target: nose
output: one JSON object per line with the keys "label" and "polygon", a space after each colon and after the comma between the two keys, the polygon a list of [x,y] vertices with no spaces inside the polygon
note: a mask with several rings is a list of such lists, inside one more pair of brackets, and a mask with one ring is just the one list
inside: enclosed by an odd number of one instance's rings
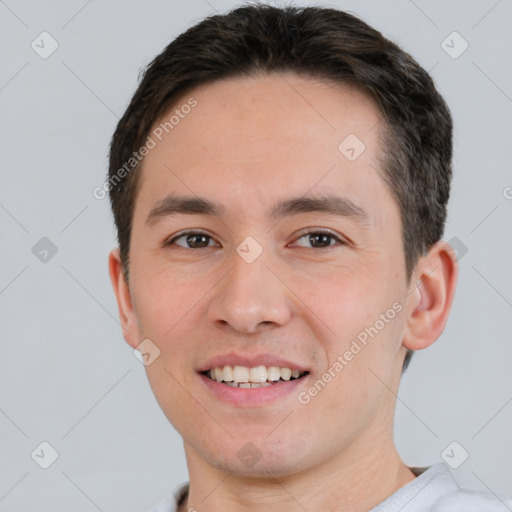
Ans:
{"label": "nose", "polygon": [[267,329],[271,323],[275,327],[283,326],[288,323],[292,315],[292,303],[289,290],[280,278],[275,266],[271,269],[268,264],[270,263],[264,252],[255,261],[248,263],[234,251],[231,261],[231,269],[215,289],[208,311],[209,321],[219,328],[248,334],[255,333]]}

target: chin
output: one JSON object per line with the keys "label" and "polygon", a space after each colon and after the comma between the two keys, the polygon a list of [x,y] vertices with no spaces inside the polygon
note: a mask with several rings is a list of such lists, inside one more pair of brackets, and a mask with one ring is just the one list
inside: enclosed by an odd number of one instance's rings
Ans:
{"label": "chin", "polygon": [[211,461],[211,464],[218,469],[235,476],[239,476],[245,478],[264,479],[285,477],[300,472],[303,468],[299,462],[294,460],[289,457],[277,457],[273,456],[271,460],[262,453],[262,458],[256,461],[240,461],[237,456],[229,458],[224,457],[220,460],[216,459]]}
{"label": "chin", "polygon": [[246,478],[267,478],[288,476],[302,471],[315,464],[314,456],[308,456],[308,452],[315,453],[313,446],[307,447],[307,441],[306,437],[300,441],[300,436],[287,433],[278,439],[269,440],[267,430],[258,436],[254,434],[227,440],[225,439],[209,446],[204,444],[195,452],[210,465],[222,471]]}

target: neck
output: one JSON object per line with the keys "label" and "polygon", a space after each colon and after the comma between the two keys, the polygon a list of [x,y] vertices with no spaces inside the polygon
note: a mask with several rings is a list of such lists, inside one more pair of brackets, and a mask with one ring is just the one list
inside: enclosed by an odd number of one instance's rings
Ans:
{"label": "neck", "polygon": [[197,509],[206,512],[221,510],[226,511],[251,512],[263,510],[270,512],[282,512],[295,511],[299,508],[306,510],[316,510],[361,512],[370,510],[406,484],[414,480],[415,476],[401,460],[394,445],[391,434],[384,444],[381,431],[378,436],[362,436],[353,445],[319,464],[283,477],[273,478],[270,468],[266,478],[251,478],[213,467],[200,457],[190,445],[185,444],[190,480],[189,494],[183,510]]}

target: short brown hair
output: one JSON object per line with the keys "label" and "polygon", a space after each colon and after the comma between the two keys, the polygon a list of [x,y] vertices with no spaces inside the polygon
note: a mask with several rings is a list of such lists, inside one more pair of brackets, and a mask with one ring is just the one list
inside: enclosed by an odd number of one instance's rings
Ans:
{"label": "short brown hair", "polygon": [[[385,124],[382,155],[383,177],[400,208],[407,279],[410,279],[415,263],[443,235],[450,189],[452,149],[452,122],[450,112],[428,73],[409,55],[357,17],[336,9],[316,7],[278,7],[257,4],[240,7],[222,15],[214,15],[206,18],[177,37],[149,64],[135,93],[113,136],[110,149],[108,188],[117,230],[124,276],[128,280],[130,237],[140,164],[131,157],[143,145],[152,127],[172,106],[178,97],[195,87],[224,78],[287,71],[336,83],[349,84],[370,95],[377,105]],[[413,352],[408,350],[403,367],[405,371]],[[133,161],[127,173],[126,164]]]}

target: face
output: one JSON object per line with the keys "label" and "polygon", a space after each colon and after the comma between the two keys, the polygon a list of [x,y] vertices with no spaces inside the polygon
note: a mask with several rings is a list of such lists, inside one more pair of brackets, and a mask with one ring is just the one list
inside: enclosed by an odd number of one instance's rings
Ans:
{"label": "face", "polygon": [[[382,126],[376,106],[363,93],[290,74],[225,80],[194,89],[176,105],[177,109],[192,96],[197,104],[145,157],[134,212],[130,254],[130,317],[125,337],[133,347],[148,338],[161,353],[146,369],[149,382],[164,413],[184,439],[188,459],[196,457],[214,467],[245,475],[284,475],[314,467],[338,456],[358,456],[391,428],[395,398],[388,388],[397,390],[405,348],[401,345],[408,294],[399,210],[381,176],[379,132]],[[209,377],[208,369],[225,368],[212,373],[215,379],[266,381],[251,387],[216,382]]]}

